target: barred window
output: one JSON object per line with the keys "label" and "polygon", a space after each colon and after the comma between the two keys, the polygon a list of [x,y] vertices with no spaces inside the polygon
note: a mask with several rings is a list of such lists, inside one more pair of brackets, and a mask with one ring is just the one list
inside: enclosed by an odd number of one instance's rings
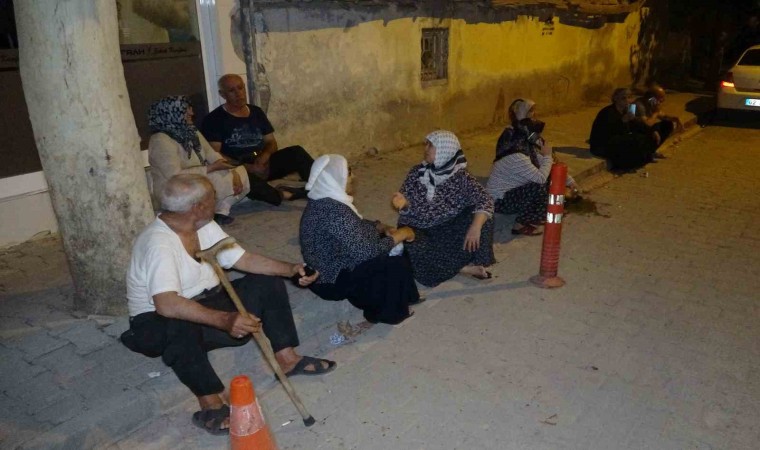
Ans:
{"label": "barred window", "polygon": [[446,28],[428,28],[422,30],[421,47],[421,80],[424,84],[427,82],[439,80],[446,80],[448,76],[448,44],[449,30]]}

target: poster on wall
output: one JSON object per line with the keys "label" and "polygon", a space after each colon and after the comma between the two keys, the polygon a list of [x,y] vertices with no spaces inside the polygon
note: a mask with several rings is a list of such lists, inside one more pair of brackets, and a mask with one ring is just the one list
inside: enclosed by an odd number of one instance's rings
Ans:
{"label": "poster on wall", "polygon": [[[149,59],[181,57],[199,54],[200,44],[197,14],[194,0],[114,0],[116,4],[119,38],[123,60]],[[0,0],[0,69],[9,69],[18,68],[18,40],[14,17],[13,0]]]}
{"label": "poster on wall", "polygon": [[132,60],[182,57],[199,54],[199,35],[197,15],[194,0],[116,0],[122,60],[127,61]]}

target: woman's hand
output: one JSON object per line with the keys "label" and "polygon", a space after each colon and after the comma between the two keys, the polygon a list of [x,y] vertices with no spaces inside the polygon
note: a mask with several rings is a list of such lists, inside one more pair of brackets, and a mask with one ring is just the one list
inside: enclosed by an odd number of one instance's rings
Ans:
{"label": "woman's hand", "polygon": [[406,242],[413,242],[415,238],[415,233],[410,227],[404,226],[394,230],[390,235],[394,240],[395,243]]}
{"label": "woman's hand", "polygon": [[304,287],[308,286],[314,282],[319,276],[319,272],[315,271],[313,275],[307,276],[304,268],[304,264],[300,263],[294,265],[292,269],[292,276],[299,275],[301,276],[298,280],[299,285]]}
{"label": "woman's hand", "polygon": [[390,236],[396,231],[396,227],[393,227],[389,225],[387,225],[379,221],[377,221],[376,225],[376,229],[379,234],[381,234],[385,236]]}
{"label": "woman's hand", "polygon": [[404,195],[399,192],[397,192],[393,195],[392,200],[392,205],[394,209],[399,210],[403,209],[408,206],[408,202]]}
{"label": "woman's hand", "polygon": [[481,230],[482,226],[478,224],[474,223],[469,227],[464,240],[463,250],[470,252],[474,252],[478,250],[480,245]]}
{"label": "woman's hand", "polygon": [[543,143],[540,152],[541,155],[546,156],[551,156],[552,154],[553,148],[549,145],[545,139],[544,138]]}
{"label": "woman's hand", "polygon": [[206,166],[206,172],[211,173],[216,171],[233,169],[236,167],[230,163],[226,159],[221,158]]}
{"label": "woman's hand", "polygon": [[232,175],[233,195],[238,195],[242,192],[243,188],[243,184],[241,179],[237,171],[231,170]]}

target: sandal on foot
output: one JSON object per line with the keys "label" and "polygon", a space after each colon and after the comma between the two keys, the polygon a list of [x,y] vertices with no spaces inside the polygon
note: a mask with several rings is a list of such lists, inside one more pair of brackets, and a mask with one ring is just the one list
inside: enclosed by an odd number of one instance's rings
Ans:
{"label": "sandal on foot", "polygon": [[[285,374],[288,378],[295,375],[321,375],[332,371],[336,368],[337,364],[336,362],[325,359],[316,358],[308,356],[303,356],[301,360],[295,365],[295,367]],[[313,365],[313,369],[307,371],[306,366]],[[327,362],[327,367],[323,367],[322,362]]]}
{"label": "sandal on foot", "polygon": [[485,269],[485,274],[474,274],[471,276],[479,280],[485,280],[490,279],[492,278],[492,274],[490,271],[486,270]]}
{"label": "sandal on foot", "polygon": [[195,412],[192,417],[192,423],[202,429],[213,435],[224,435],[229,434],[229,428],[221,428],[224,421],[230,417],[230,410],[228,405],[224,405],[218,409],[208,409]]}
{"label": "sandal on foot", "polygon": [[536,236],[541,235],[542,231],[537,230],[537,228],[531,225],[525,225],[519,229],[512,229],[511,234],[515,235]]}

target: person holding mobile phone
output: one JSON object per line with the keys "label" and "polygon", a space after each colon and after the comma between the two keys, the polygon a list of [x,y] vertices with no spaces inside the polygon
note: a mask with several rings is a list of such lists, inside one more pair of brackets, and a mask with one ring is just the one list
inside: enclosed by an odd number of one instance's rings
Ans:
{"label": "person holding mobile phone", "polygon": [[[497,143],[494,163],[485,189],[495,202],[495,212],[503,214],[517,214],[511,233],[515,235],[534,236],[542,234],[541,227],[545,220],[548,195],[548,177],[553,163],[552,148],[542,135],[545,125],[543,121],[537,120],[535,102],[529,99],[517,99],[510,106],[508,112],[512,123],[502,133]],[[567,187],[577,191],[575,181],[568,176]]]}
{"label": "person holding mobile phone", "polygon": [[678,117],[665,114],[662,110],[662,106],[666,99],[666,92],[660,85],[653,83],[649,87],[643,96],[639,98],[633,103],[638,109],[638,116],[650,129],[651,136],[657,147],[661,146],[664,141],[675,132],[679,132],[683,131],[683,125]]}
{"label": "person holding mobile phone", "polygon": [[612,96],[612,103],[599,111],[593,123],[589,140],[590,150],[593,155],[606,159],[610,170],[614,172],[625,172],[634,171],[652,161],[658,143],[651,128],[642,118],[642,105],[633,102],[633,96],[630,90],[626,88],[620,88],[615,90]]}

